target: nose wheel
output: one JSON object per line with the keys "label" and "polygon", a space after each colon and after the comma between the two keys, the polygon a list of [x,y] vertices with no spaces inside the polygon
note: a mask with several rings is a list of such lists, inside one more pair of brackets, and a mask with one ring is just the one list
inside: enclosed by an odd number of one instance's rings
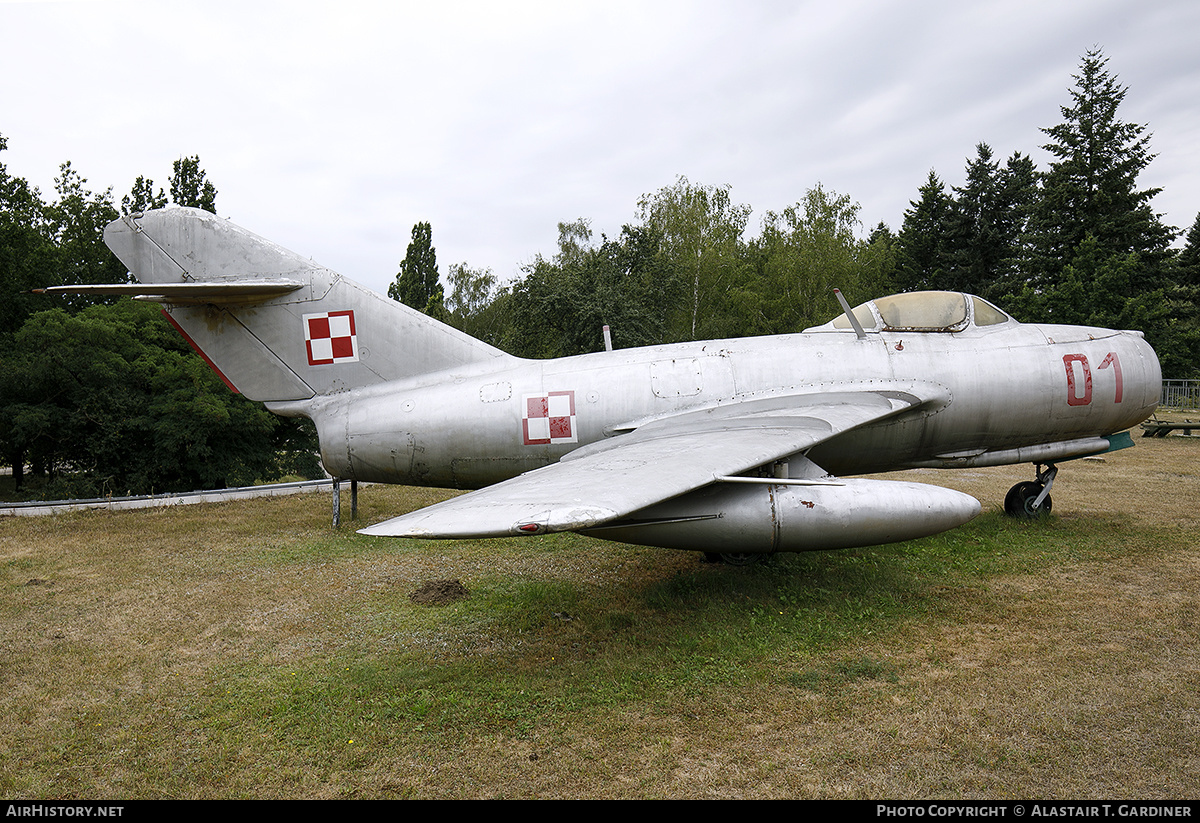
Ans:
{"label": "nose wheel", "polygon": [[1044,471],[1039,463],[1036,467],[1037,480],[1018,483],[1011,488],[1005,497],[1005,511],[1010,516],[1021,519],[1032,519],[1051,512],[1052,502],[1049,493],[1057,473],[1057,467],[1049,464]]}

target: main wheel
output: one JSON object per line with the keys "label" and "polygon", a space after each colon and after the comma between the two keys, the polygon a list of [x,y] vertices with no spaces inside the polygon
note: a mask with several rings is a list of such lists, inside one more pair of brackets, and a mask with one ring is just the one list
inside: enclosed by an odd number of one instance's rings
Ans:
{"label": "main wheel", "polygon": [[1009,491],[1005,499],[1005,511],[1009,516],[1025,519],[1032,519],[1052,511],[1052,500],[1048,494],[1037,509],[1033,508],[1033,503],[1043,490],[1043,486],[1037,482],[1026,481],[1014,485]]}

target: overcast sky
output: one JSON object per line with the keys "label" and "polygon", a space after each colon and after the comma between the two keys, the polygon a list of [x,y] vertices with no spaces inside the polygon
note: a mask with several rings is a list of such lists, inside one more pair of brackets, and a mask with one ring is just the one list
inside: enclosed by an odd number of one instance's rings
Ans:
{"label": "overcast sky", "polygon": [[637,199],[687,176],[694,184],[731,186],[732,199],[755,207],[748,234],[757,235],[763,211],[788,207],[817,184],[860,203],[864,234],[881,221],[896,231],[931,168],[955,186],[978,142],[988,142],[1000,160],[1019,150],[1046,168],[1042,129],[1058,124],[1083,53],[1098,45],[1127,92],[1122,119],[1148,126],[1157,158],[1139,182],[1165,189],[1153,202],[1168,224],[1187,229],[1200,211],[1200,5],[1196,0],[878,0],[690,2],[659,0],[584,2],[329,2],[236,0],[232,2],[0,2],[0,132],[10,143],[0,160],[51,198],[59,164],[69,160],[95,191],[112,187],[117,203],[141,174],[166,188],[174,159],[195,153],[216,188],[220,215],[381,291],[394,277],[416,221],[430,221],[441,270],[461,261],[511,279],[537,254],[554,254],[558,222],[587,217],[595,231],[614,236],[636,216]]}

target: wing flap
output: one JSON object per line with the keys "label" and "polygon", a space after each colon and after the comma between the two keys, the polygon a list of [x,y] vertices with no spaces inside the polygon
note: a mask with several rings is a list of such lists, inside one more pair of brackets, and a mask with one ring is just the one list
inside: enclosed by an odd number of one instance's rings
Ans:
{"label": "wing flap", "polygon": [[653,421],[631,432],[577,450],[560,462],[511,479],[360,530],[367,535],[439,539],[496,537],[589,529],[638,510],[804,450],[844,431],[897,414],[921,402],[916,396],[881,392],[845,392],[807,395],[788,404],[776,397]]}

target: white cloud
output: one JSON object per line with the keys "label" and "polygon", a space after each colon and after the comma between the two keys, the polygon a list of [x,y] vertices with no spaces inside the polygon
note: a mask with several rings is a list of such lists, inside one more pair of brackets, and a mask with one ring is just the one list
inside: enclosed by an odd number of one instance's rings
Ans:
{"label": "white cloud", "polygon": [[1097,0],[962,2],[639,2],[527,3],[107,2],[0,4],[0,28],[9,35],[0,57],[0,131],[10,142],[0,161],[48,191],[60,162],[68,160],[97,188],[113,187],[118,200],[140,174],[166,185],[173,159],[196,153],[218,191],[218,209],[248,228],[381,289],[393,277],[415,221],[430,220],[441,266],[464,260],[510,277],[537,253],[552,254],[557,222],[583,216],[611,236],[634,217],[636,198],[686,175],[695,183],[732,186],[734,199],[762,211],[792,204],[817,183],[859,201],[867,228],[884,220],[895,229],[931,167],[953,185],[982,140],[1002,158],[1019,149],[1043,164],[1041,127],[1056,124],[1082,53],[1098,44],[1129,91],[1122,114],[1150,127],[1158,156],[1145,181],[1165,188],[1156,205],[1175,226],[1187,227],[1196,216],[1198,113],[1192,100],[1200,75],[1194,40],[1200,9],[1192,0]]}

